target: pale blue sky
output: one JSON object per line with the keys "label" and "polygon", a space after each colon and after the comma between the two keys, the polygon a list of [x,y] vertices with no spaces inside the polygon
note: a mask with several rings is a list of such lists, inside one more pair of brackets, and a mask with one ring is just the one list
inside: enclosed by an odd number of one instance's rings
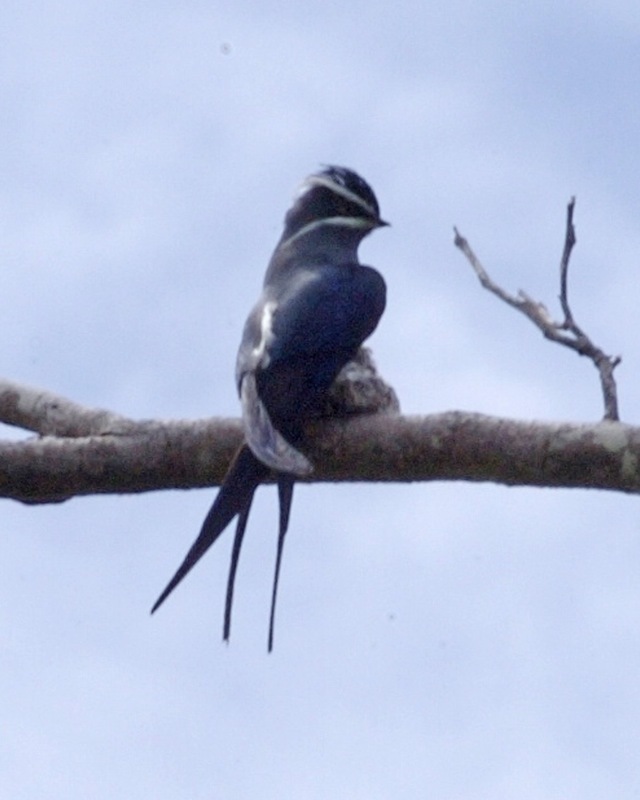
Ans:
{"label": "pale blue sky", "polygon": [[[415,414],[461,408],[520,418],[595,420],[603,413],[597,377],[590,363],[545,342],[526,321],[482,291],[451,240],[456,223],[496,278],[512,291],[523,288],[555,309],[566,203],[575,193],[578,240],[570,271],[574,312],[604,349],[625,356],[618,373],[623,419],[640,421],[640,346],[637,341],[640,192],[640,19],[635,2],[475,3],[267,2],[6,2],[0,12],[0,233],[2,244],[0,373],[87,403],[138,417],[193,417],[238,414],[232,372],[239,337],[296,184],[322,162],[357,168],[372,185],[391,228],[371,235],[360,251],[388,280],[389,309],[371,341],[380,369],[397,390],[404,410]],[[219,641],[230,536],[224,537],[156,617],[147,611],[189,546],[214,494],[213,490],[77,499],[59,506],[28,508],[4,500],[0,512],[0,562],[4,565],[0,614],[0,796],[20,800],[51,798],[301,798],[491,800],[638,798],[640,774],[635,744],[640,723],[640,500],[612,494],[442,484],[309,486],[298,489],[283,568],[274,654],[266,656],[269,593],[275,547],[276,493],[262,489],[255,505],[238,578],[232,645]]]}

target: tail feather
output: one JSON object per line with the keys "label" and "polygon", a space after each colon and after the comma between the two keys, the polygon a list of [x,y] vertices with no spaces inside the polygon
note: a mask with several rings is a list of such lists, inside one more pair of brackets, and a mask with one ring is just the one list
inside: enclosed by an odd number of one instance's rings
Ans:
{"label": "tail feather", "polygon": [[285,474],[280,474],[278,478],[278,489],[280,509],[279,522],[279,530],[277,546],[276,560],[272,590],[268,642],[268,652],[272,651],[273,647],[276,605],[280,571],[285,537],[288,527],[294,487],[294,479],[291,475]]}
{"label": "tail feather", "polygon": [[245,507],[239,515],[233,544],[228,576],[225,603],[223,633],[223,641],[228,642],[230,637],[231,621],[231,617],[236,574],[243,540],[250,510],[252,498],[251,497]]}
{"label": "tail feather", "polygon": [[200,533],[180,566],[152,608],[151,613],[156,611],[217,539],[236,515],[241,514],[235,539],[240,531],[240,541],[238,545],[238,555],[253,495],[258,485],[269,473],[268,468],[257,459],[245,444],[235,456],[218,494],[203,523]]}

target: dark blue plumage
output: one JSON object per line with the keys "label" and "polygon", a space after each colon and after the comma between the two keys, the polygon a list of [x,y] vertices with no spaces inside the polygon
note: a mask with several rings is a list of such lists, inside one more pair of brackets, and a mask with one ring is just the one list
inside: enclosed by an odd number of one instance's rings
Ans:
{"label": "dark blue plumage", "polygon": [[321,414],[329,388],[344,365],[353,358],[363,341],[373,332],[384,310],[386,293],[384,280],[374,269],[358,264],[357,245],[372,230],[387,224],[380,218],[377,200],[367,183],[352,171],[334,166],[307,177],[285,219],[284,231],[269,264],[260,298],[247,319],[237,359],[236,379],[242,407],[246,439],[235,458],[194,545],[151,611],[155,611],[237,515],[238,519],[226,595],[224,637],[228,640],[235,574],[254,490],[272,471],[276,473],[281,511],[269,630],[269,651],[272,647],[275,606],[283,545],[289,518],[295,478],[310,474],[312,466],[301,450],[306,422]]}
{"label": "dark blue plumage", "polygon": [[267,294],[275,299],[278,310],[271,327],[273,338],[269,346],[267,363],[255,370],[258,395],[269,413],[273,425],[293,444],[299,441],[304,422],[321,411],[328,390],[340,370],[355,354],[360,345],[373,331],[384,308],[385,298],[384,282],[376,270],[355,264],[322,264],[302,268],[304,281],[295,287],[295,292],[272,290]]}

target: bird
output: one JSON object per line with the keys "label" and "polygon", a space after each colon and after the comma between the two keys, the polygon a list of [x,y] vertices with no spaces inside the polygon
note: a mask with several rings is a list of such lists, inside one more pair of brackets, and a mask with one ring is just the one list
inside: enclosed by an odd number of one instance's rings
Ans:
{"label": "bird", "polygon": [[342,368],[352,359],[377,326],[386,306],[386,284],[379,271],[358,262],[358,246],[371,231],[389,225],[381,217],[378,202],[369,184],[353,170],[338,166],[325,165],[302,182],[285,217],[283,231],[268,264],[259,298],[246,320],[237,356],[235,378],[242,411],[244,437],[196,539],[185,558],[151,609],[155,612],[236,517],[237,521],[226,591],[222,640],[229,642],[236,571],[253,497],[258,486],[272,476],[277,483],[280,513],[269,622],[268,653],[273,650],[276,602],[284,542],[288,528],[295,480],[310,477],[314,466],[303,451],[306,423],[323,415],[329,389]]}

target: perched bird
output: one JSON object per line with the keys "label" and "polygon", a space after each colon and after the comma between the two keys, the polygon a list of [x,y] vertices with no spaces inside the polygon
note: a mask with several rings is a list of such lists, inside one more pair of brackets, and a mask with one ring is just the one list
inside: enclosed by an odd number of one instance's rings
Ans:
{"label": "perched bird", "polygon": [[273,647],[274,618],[282,551],[289,520],[295,478],[308,476],[314,469],[301,449],[306,422],[321,415],[329,389],[341,369],[352,359],[365,339],[374,331],[385,308],[386,292],[385,282],[377,270],[359,263],[357,251],[361,240],[374,229],[389,224],[381,219],[377,199],[368,184],[354,172],[343,167],[329,166],[304,180],[284,221],[284,230],[269,263],[259,299],[246,321],[237,359],[236,382],[241,402],[246,443],[238,451],[191,550],[152,608],[154,613],[234,518],[238,517],[227,586],[223,638],[229,639],[235,574],[252,499],[257,486],[273,472],[277,479],[280,508],[279,531],[271,604],[268,649]]}

